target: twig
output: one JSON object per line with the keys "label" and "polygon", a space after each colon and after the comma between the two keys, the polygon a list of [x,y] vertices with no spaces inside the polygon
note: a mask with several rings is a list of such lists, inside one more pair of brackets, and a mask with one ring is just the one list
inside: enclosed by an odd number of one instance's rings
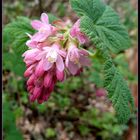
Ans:
{"label": "twig", "polygon": [[42,0],[39,0],[39,5],[40,15],[43,11],[42,2]]}

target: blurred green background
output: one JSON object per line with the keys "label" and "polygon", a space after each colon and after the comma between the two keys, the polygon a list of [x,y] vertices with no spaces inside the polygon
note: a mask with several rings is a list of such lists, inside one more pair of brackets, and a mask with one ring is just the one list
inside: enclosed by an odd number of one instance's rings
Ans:
{"label": "blurred green background", "polygon": [[[137,120],[136,116],[132,116],[129,122],[125,125],[119,124],[115,116],[114,110],[110,102],[106,96],[99,96],[97,91],[102,87],[101,63],[96,57],[93,61],[91,68],[86,68],[80,77],[72,77],[68,79],[63,83],[58,83],[48,102],[44,103],[40,105],[36,103],[30,103],[28,99],[28,94],[26,90],[26,80],[23,76],[25,66],[21,57],[22,53],[18,48],[14,48],[11,44],[12,37],[8,34],[4,32],[3,35],[3,103],[3,139],[6,140],[137,140]],[[127,80],[135,100],[135,104],[137,108],[137,25],[138,27],[137,18],[137,0],[104,0],[104,2],[110,5],[119,13],[121,20],[127,28],[131,37],[132,47],[124,52],[122,52],[116,56],[114,56],[114,62],[120,71]],[[3,27],[19,16],[25,16],[31,18],[39,18],[42,12],[50,13],[64,20],[68,18],[75,22],[78,18],[71,8],[68,0],[3,0]],[[92,49],[91,44],[88,49]]]}

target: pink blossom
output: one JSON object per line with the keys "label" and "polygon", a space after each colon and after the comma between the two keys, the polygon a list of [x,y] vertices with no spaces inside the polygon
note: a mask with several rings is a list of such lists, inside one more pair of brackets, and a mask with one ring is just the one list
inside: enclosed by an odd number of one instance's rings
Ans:
{"label": "pink blossom", "polygon": [[[36,41],[35,37],[34,39],[34,34],[33,36],[29,34],[28,35],[30,38],[31,39],[27,41],[26,44],[28,47],[33,48],[40,48],[40,49],[46,46],[50,46],[53,42],[54,41],[50,38],[47,38],[49,39],[42,41],[44,42],[40,42]],[[63,38],[62,34],[61,37],[59,34],[58,38]]]}
{"label": "pink blossom", "polygon": [[[27,89],[30,95],[30,101],[34,102],[34,101],[38,100],[38,103],[42,103],[45,101],[47,101],[51,94],[54,89],[55,85],[58,81],[62,82],[66,79],[67,75],[65,74],[71,73],[71,74],[76,76],[80,74],[83,70],[84,65],[85,66],[89,66],[90,62],[88,58],[89,55],[87,51],[80,49],[77,48],[80,41],[81,44],[86,43],[88,39],[87,38],[80,30],[80,20],[77,21],[74,25],[69,34],[70,21],[63,22],[63,21],[58,20],[54,22],[53,23],[53,27],[49,22],[47,14],[43,13],[41,15],[41,20],[33,20],[31,23],[32,27],[37,31],[34,35],[26,34],[28,35],[30,39],[26,42],[26,44],[29,48],[22,56],[24,57],[24,61],[26,65],[26,70],[24,74],[25,77],[28,78],[27,83]],[[72,37],[78,39],[72,39]]]}
{"label": "pink blossom", "polygon": [[87,59],[88,54],[85,50],[81,50],[77,48],[75,44],[70,44],[70,46],[69,46],[67,55],[66,60],[66,66],[72,75],[80,74],[78,73],[80,72],[82,67],[85,66],[89,66],[90,64],[90,62],[88,58]]}
{"label": "pink blossom", "polygon": [[32,27],[36,30],[39,31],[33,35],[32,40],[39,42],[40,42],[44,41],[47,37],[55,33],[56,32],[56,28],[50,24],[49,23],[48,17],[47,14],[43,13],[41,15],[41,21],[37,20],[33,20],[31,23]]}
{"label": "pink blossom", "polygon": [[85,34],[80,31],[80,18],[73,26],[70,31],[70,35],[75,38],[77,38],[80,43],[83,44],[87,42],[88,40],[88,39],[85,35]]}
{"label": "pink blossom", "polygon": [[66,55],[66,53],[58,48],[61,47],[57,44],[54,44],[50,47],[45,47],[43,48],[44,50],[47,54],[45,59],[47,60],[44,61],[44,65],[43,67],[45,71],[46,69],[46,71],[52,68],[55,63],[56,65],[56,67],[61,73],[64,69],[64,64],[63,57],[67,56]]}
{"label": "pink blossom", "polygon": [[66,52],[62,50],[60,50],[60,45],[58,44],[53,44],[53,45],[49,47],[43,47],[43,49],[35,48],[30,49],[32,50],[27,50],[22,56],[24,57],[24,61],[26,64],[27,69],[24,74],[24,76],[28,78],[27,83],[27,88],[30,94],[30,101],[34,101],[37,100],[39,104],[47,100],[48,100],[49,97],[54,88],[55,84],[56,84],[57,80],[62,81],[64,80],[64,62],[63,62],[66,55]]}
{"label": "pink blossom", "polygon": [[36,99],[38,102],[39,103],[44,103],[42,102],[47,101],[50,95],[54,88],[55,83],[56,85],[57,79],[56,75],[54,71],[55,71],[55,68],[50,70],[49,71],[44,73],[41,77],[41,74],[40,76],[36,76],[33,71],[32,75],[29,78],[27,82],[27,90],[29,91],[30,95],[30,101],[34,102]]}
{"label": "pink blossom", "polygon": [[106,90],[102,88],[100,88],[96,90],[96,95],[97,97],[101,97],[106,95]]}

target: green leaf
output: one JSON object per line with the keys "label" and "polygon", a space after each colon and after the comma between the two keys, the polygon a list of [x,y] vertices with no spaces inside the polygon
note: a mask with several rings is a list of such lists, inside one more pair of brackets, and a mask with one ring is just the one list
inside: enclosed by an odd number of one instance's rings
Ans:
{"label": "green leaf", "polygon": [[[72,7],[78,14],[79,15],[80,15],[84,18],[81,18],[81,28],[84,32],[85,29],[89,31],[89,37],[93,37],[90,34],[91,31],[95,33],[95,35],[99,37],[102,41],[112,52],[117,53],[126,49],[130,47],[130,40],[127,32],[125,28],[120,22],[118,14],[110,7],[105,5],[98,0],[71,0]],[[90,23],[90,27],[89,25]]]}
{"label": "green leaf", "polygon": [[25,70],[25,65],[22,59],[22,56],[18,54],[13,53],[15,52],[11,53],[7,53],[9,52],[3,54],[4,64],[3,62],[4,66],[3,68],[7,70],[9,70],[13,72],[17,75],[23,75],[23,73]]}
{"label": "green leaf", "polygon": [[70,0],[71,4],[72,7],[74,11],[76,11],[79,16],[87,16],[92,19],[94,23],[99,19],[105,9],[105,5],[98,0]]}
{"label": "green leaf", "polygon": [[10,23],[5,26],[4,31],[8,32],[14,36],[15,37],[17,37],[23,34],[30,33],[31,33],[31,34],[35,32],[33,28],[31,26],[30,21],[31,23],[30,19],[26,18],[28,17],[23,17],[22,16],[18,17]]}
{"label": "green leaf", "polygon": [[89,134],[90,132],[90,128],[89,128],[85,125],[79,125],[78,128],[82,136],[85,136]]}
{"label": "green leaf", "polygon": [[80,27],[83,32],[90,38],[92,42],[96,47],[100,54],[103,58],[105,63],[104,73],[104,77],[105,81],[104,82],[104,86],[107,90],[108,92],[108,96],[112,102],[114,107],[115,108],[118,120],[122,123],[126,123],[129,120],[131,112],[129,108],[131,106],[133,110],[134,106],[133,99],[130,91],[126,82],[116,68],[112,62],[112,59],[109,53],[109,49],[115,53],[117,53],[130,47],[130,41],[127,33],[124,27],[120,22],[118,16],[111,7],[107,6],[102,3],[99,2],[99,0],[71,0],[71,4],[73,9],[78,13],[78,15],[82,16],[80,20],[81,21],[81,25]]}
{"label": "green leaf", "polygon": [[3,118],[2,116],[3,120],[3,126],[4,136],[4,140],[13,140],[17,139],[19,140],[23,140],[22,134],[21,133],[17,127],[16,126],[15,117],[12,110],[11,110],[10,106],[11,106],[9,102],[5,101],[4,100],[3,107],[4,107],[3,110]]}
{"label": "green leaf", "polygon": [[46,134],[44,135],[48,138],[51,138],[56,136],[56,133],[54,129],[52,128],[47,128],[46,130]]}
{"label": "green leaf", "polygon": [[103,70],[102,65],[98,58],[94,58],[93,60],[92,58],[92,65],[89,75],[91,76],[87,79],[89,79],[89,81],[95,83],[98,88],[103,87],[103,76],[102,72]]}
{"label": "green leaf", "polygon": [[105,79],[104,84],[105,87],[108,91],[108,96],[112,102],[114,107],[116,111],[119,122],[127,122],[129,119],[131,114],[131,110],[130,112],[129,108],[131,106],[133,110],[134,104],[133,99],[130,91],[126,82],[123,78],[121,74],[118,71],[113,64],[111,60],[107,60],[105,63],[104,71],[105,75]]}
{"label": "green leaf", "polygon": [[11,44],[8,45],[11,45],[15,52],[18,53],[22,54],[25,50],[27,50],[26,42],[29,38],[26,33],[33,34],[35,32],[33,28],[31,27],[30,22],[31,22],[28,18],[24,17],[17,17],[17,19],[12,21],[11,23],[7,24],[4,28],[4,34],[9,34],[9,38],[11,38]]}

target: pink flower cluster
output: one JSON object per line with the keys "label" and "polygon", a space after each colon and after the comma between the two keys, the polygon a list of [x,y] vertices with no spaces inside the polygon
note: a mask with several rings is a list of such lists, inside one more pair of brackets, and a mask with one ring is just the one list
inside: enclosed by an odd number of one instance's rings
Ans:
{"label": "pink flower cluster", "polygon": [[67,28],[69,27],[68,23],[63,22],[58,20],[58,21],[53,22],[53,25],[50,24],[49,21],[47,14],[43,13],[41,15],[41,20],[33,20],[31,23],[32,27],[38,31],[33,35],[28,34],[29,38],[31,39],[26,42],[26,45],[30,48],[23,54],[24,60],[26,64],[27,70],[25,71],[24,76],[28,78],[27,85],[27,89],[30,94],[30,101],[33,101],[37,100],[39,104],[40,103],[47,101],[51,93],[52,92],[57,81],[63,81],[66,79],[67,75],[78,75],[82,72],[83,66],[89,66],[90,62],[88,58],[89,55],[88,52],[83,49],[79,49],[78,46],[87,42],[87,37],[81,32],[79,27],[80,25],[80,20],[77,21],[71,29]]}

